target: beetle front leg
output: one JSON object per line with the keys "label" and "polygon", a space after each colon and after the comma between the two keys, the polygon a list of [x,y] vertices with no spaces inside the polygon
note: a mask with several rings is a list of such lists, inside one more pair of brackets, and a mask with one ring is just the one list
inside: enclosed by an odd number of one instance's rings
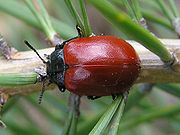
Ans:
{"label": "beetle front leg", "polygon": [[46,72],[44,68],[45,67],[37,67],[39,68],[35,68],[34,71],[39,75],[37,80],[39,81],[37,82],[42,82],[47,79],[48,79],[47,73]]}

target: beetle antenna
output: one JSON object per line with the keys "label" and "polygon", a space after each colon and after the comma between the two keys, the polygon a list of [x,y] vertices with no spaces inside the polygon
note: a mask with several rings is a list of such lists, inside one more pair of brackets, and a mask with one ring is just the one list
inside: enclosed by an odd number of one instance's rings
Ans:
{"label": "beetle antenna", "polygon": [[37,55],[43,62],[44,63],[46,64],[47,63],[39,54],[36,50],[29,42],[25,40],[24,42],[30,49],[34,51]]}
{"label": "beetle antenna", "polygon": [[41,104],[43,95],[45,91],[45,81],[43,81],[42,84],[42,88],[38,99],[38,103]]}

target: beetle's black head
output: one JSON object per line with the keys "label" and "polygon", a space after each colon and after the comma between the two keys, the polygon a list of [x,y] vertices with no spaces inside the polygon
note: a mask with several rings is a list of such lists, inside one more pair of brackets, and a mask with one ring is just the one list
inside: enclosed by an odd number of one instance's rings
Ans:
{"label": "beetle's black head", "polygon": [[47,69],[47,74],[51,82],[55,83],[56,84],[57,84],[61,91],[62,88],[64,88],[64,74],[67,67],[64,61],[64,56],[63,49],[55,49],[55,50],[52,54],[48,56]]}
{"label": "beetle's black head", "polygon": [[59,88],[59,90],[63,92],[65,91],[64,80],[64,74],[67,67],[65,64],[64,59],[64,55],[63,50],[64,44],[57,45],[54,52],[50,55],[47,57],[48,61],[45,61],[39,54],[33,46],[31,46],[29,42],[25,40],[26,41],[24,41],[27,46],[34,51],[37,55],[42,61],[43,63],[47,65],[47,75],[43,75],[43,77],[40,73],[39,75],[41,76],[41,80],[43,83],[43,85],[41,93],[39,99],[39,103],[40,105],[43,94],[45,90],[45,84],[46,80],[49,80],[49,83],[47,84],[53,83],[57,84]]}

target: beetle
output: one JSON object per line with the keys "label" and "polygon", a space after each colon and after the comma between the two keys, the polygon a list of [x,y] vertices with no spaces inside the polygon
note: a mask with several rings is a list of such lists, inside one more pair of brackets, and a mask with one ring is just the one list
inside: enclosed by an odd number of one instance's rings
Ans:
{"label": "beetle", "polygon": [[55,50],[47,57],[47,61],[43,60],[34,48],[25,40],[25,44],[35,51],[42,61],[46,64],[47,68],[47,74],[44,78],[48,78],[50,83],[54,83],[58,85],[59,90],[63,92],[67,89],[67,90],[76,94],[80,96],[86,96],[90,99],[95,99],[102,96],[107,96],[111,95],[113,96],[124,93],[126,91],[128,91],[138,77],[140,70],[140,60],[137,54],[132,46],[124,40],[121,39],[114,36],[92,36],[90,37],[77,37],[73,38],[55,46]]}

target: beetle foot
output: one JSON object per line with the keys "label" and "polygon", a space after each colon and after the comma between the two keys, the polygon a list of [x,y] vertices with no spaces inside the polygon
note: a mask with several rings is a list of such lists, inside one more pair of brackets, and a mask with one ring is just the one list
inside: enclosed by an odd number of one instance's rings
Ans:
{"label": "beetle foot", "polygon": [[100,98],[102,96],[87,96],[88,99],[93,100]]}
{"label": "beetle foot", "polygon": [[41,82],[42,82],[42,81],[47,79],[47,74],[45,70],[45,68],[41,67],[37,67],[39,68],[35,68],[34,70],[39,76],[38,77],[38,81]]}
{"label": "beetle foot", "polygon": [[125,103],[127,103],[129,92],[130,91],[127,91],[123,93],[123,95]]}
{"label": "beetle foot", "polygon": [[58,87],[61,92],[65,92],[65,89],[67,89],[63,86],[58,86]]}
{"label": "beetle foot", "polygon": [[116,99],[118,95],[116,94],[112,94],[112,99],[115,100]]}

